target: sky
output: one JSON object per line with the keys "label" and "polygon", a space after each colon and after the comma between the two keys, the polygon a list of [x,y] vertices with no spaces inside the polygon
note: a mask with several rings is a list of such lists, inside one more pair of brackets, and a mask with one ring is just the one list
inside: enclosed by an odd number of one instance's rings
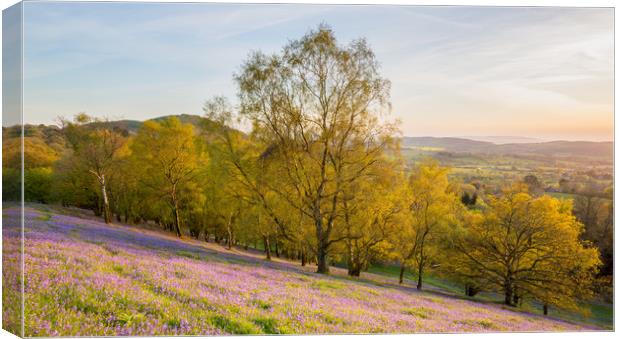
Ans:
{"label": "sky", "polygon": [[329,25],[343,45],[359,37],[366,38],[381,65],[381,73],[391,81],[392,117],[401,121],[402,135],[410,136],[520,136],[551,140],[613,140],[613,8],[357,6],[317,5],[267,5],[155,3],[80,3],[26,2],[24,8],[24,121],[31,123],[52,123],[57,116],[71,116],[82,111],[97,116],[141,120],[171,114],[201,114],[204,101],[216,95],[223,95],[235,100],[236,92],[233,76],[251,51],[278,52],[288,41],[299,38],[322,23]]}

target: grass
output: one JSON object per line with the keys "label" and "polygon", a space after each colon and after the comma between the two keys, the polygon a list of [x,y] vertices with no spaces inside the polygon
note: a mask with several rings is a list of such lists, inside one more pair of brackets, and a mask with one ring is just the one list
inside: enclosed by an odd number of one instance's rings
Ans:
{"label": "grass", "polygon": [[[597,303],[596,302],[581,305],[591,313],[587,316],[582,313],[551,308],[549,310],[549,316],[555,318],[577,323],[589,324],[609,329],[613,329],[613,305]],[[472,298],[464,295],[464,287],[457,284],[447,279],[442,278],[430,272],[423,277],[423,285],[434,287],[455,295],[461,298],[501,304],[502,298],[500,295],[490,292],[482,293]],[[368,272],[395,279],[398,279],[400,272],[400,267],[395,265],[387,265],[383,266],[375,265],[369,268]],[[522,310],[539,315],[542,311],[542,306],[535,303],[526,303],[522,306]],[[413,274],[410,270],[405,270],[404,278],[411,284],[417,284],[417,276]]]}
{"label": "grass", "polygon": [[[423,287],[426,285],[441,289],[448,292],[459,294],[463,292],[463,287],[448,280],[435,275],[431,272],[424,274],[423,281]],[[400,272],[400,267],[395,265],[374,265],[369,268],[368,272],[396,279],[398,279]],[[403,278],[411,284],[417,284],[417,275],[412,274],[411,270],[407,269]]]}
{"label": "grass", "polygon": [[[590,324],[609,329],[613,329],[613,322],[614,318],[613,311],[613,305],[607,304],[590,303],[581,305],[590,314],[586,315],[581,313],[557,309],[552,307],[549,308],[549,316],[556,318],[573,322]],[[534,313],[540,313],[542,308],[540,304],[529,302],[522,306],[526,311]]]}
{"label": "grass", "polygon": [[406,308],[402,311],[406,314],[414,316],[425,319],[429,318],[432,314],[433,310],[423,307],[419,307],[415,308]]}
{"label": "grass", "polygon": [[[54,211],[49,222],[37,219],[40,214],[36,209],[29,209],[27,253],[24,264],[26,269],[25,336],[150,336],[249,334],[390,333],[445,332],[524,331],[583,330],[582,326],[503,309],[497,305],[454,298],[438,293],[399,288],[385,279],[367,275],[357,279],[350,278],[336,269],[332,277],[311,273],[298,266],[271,261],[267,262],[240,251],[230,252],[215,245],[189,239],[180,240],[169,234],[109,225],[95,219],[77,219]],[[5,262],[18,263],[19,227],[19,211],[15,209],[4,209]],[[4,300],[17,300],[20,290],[19,284],[8,284],[3,292]],[[2,273],[6,282],[15,281],[19,275],[18,265],[8,265]],[[10,330],[20,323],[8,313],[3,313],[3,321]],[[399,268],[372,268],[397,278]],[[432,278],[428,284],[451,286],[439,278]],[[76,232],[81,234],[80,238],[69,237]]]}

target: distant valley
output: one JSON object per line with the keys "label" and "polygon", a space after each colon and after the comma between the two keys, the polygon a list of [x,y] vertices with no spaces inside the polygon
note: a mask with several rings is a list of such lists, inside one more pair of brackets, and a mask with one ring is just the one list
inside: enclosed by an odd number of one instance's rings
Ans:
{"label": "distant valley", "polygon": [[492,142],[486,141],[473,140],[464,138],[440,137],[403,137],[402,142],[403,148],[409,148],[440,152],[438,151],[461,153],[503,155],[536,156],[543,156],[563,158],[575,157],[602,160],[613,160],[613,142],[571,141],[557,141],[525,143],[517,143],[497,144]]}

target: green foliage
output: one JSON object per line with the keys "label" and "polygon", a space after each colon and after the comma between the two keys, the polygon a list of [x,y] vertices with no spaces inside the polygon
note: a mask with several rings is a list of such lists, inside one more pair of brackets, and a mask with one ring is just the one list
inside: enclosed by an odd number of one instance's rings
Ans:
{"label": "green foliage", "polygon": [[53,173],[51,168],[47,167],[37,167],[35,168],[27,169],[24,173],[24,190],[25,200],[35,202],[46,203],[51,201],[51,193],[53,181]]}
{"label": "green foliage", "polygon": [[257,318],[253,320],[253,323],[260,327],[263,333],[268,334],[282,334],[277,325],[277,320],[272,318]]}
{"label": "green foliage", "polygon": [[211,317],[210,321],[213,325],[222,330],[226,333],[237,334],[256,334],[257,330],[255,326],[250,322],[240,319],[231,319],[230,317],[218,314]]}
{"label": "green foliage", "polygon": [[252,305],[253,304],[259,308],[264,310],[268,310],[272,308],[271,304],[262,300],[256,299],[252,301]]}
{"label": "green foliage", "polygon": [[501,291],[505,297],[504,302],[509,305],[518,305],[524,298],[531,298],[545,304],[573,310],[580,309],[577,300],[591,298],[593,278],[600,263],[597,250],[580,240],[580,236],[583,231],[583,225],[575,220],[570,201],[562,201],[546,196],[536,198],[528,195],[526,186],[516,185],[505,190],[501,196],[490,200],[488,209],[483,213],[473,212],[466,217],[463,228],[455,230],[453,241],[455,251],[451,257],[446,260],[447,269],[483,288]]}
{"label": "green foliage", "polygon": [[21,185],[22,177],[20,169],[8,168],[3,168],[2,175],[2,182],[3,180],[2,191],[3,201],[20,201],[22,198],[22,190]]}
{"label": "green foliage", "polygon": [[392,255],[402,264],[415,267],[418,279],[417,289],[422,289],[424,270],[438,260],[448,229],[457,222],[457,218],[461,212],[461,205],[454,188],[448,180],[448,169],[440,166],[437,162],[430,159],[427,159],[415,167],[410,177],[405,196],[405,203],[408,208],[408,218],[394,234],[392,242]]}
{"label": "green foliage", "polygon": [[[145,315],[141,313],[120,313],[116,318],[118,323],[122,325],[129,326],[131,326],[135,324],[139,324],[140,322],[144,321],[145,317]],[[170,326],[171,321],[168,321],[168,326],[173,327],[175,326]]]}
{"label": "green foliage", "polygon": [[420,318],[425,319],[429,318],[432,314],[433,310],[427,308],[421,307],[417,307],[413,308],[407,308],[403,309],[403,313],[414,316]]}
{"label": "green foliage", "polygon": [[[381,77],[374,54],[364,40],[357,40],[347,45],[339,45],[330,27],[320,26],[317,30],[311,31],[300,39],[289,42],[280,54],[268,55],[258,52],[252,54],[235,77],[239,90],[240,114],[254,124],[251,136],[266,148],[260,157],[260,173],[270,173],[270,178],[278,178],[275,182],[264,180],[247,180],[250,175],[243,175],[250,187],[281,231],[289,237],[284,231],[292,228],[291,221],[279,216],[282,209],[294,210],[308,220],[307,224],[314,228],[313,232],[301,231],[315,236],[311,241],[318,263],[318,273],[329,272],[328,258],[333,254],[333,246],[341,240],[339,235],[342,223],[337,221],[342,209],[341,196],[347,185],[351,185],[367,174],[369,167],[387,147],[393,130],[391,125],[379,123],[378,116],[389,108],[389,81]],[[221,109],[214,114],[226,122],[227,110]],[[295,226],[306,225],[303,220],[296,220]]]}
{"label": "green foliage", "polygon": [[182,216],[189,203],[200,199],[200,193],[195,181],[201,176],[201,168],[206,164],[207,158],[203,143],[196,137],[193,125],[181,123],[175,116],[159,121],[146,121],[130,144],[131,155],[130,162],[137,164],[139,169],[138,182],[140,191],[168,205],[169,215],[159,215],[159,218],[171,220],[173,230],[181,238]]}

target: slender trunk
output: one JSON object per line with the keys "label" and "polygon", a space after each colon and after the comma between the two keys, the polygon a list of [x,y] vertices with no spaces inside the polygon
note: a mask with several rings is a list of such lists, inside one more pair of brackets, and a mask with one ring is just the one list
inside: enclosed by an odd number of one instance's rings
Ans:
{"label": "slender trunk", "polygon": [[404,262],[402,263],[401,264],[399,278],[399,284],[403,284],[405,270],[405,266]]}
{"label": "slender trunk", "polygon": [[100,186],[101,190],[102,198],[102,203],[103,215],[105,223],[107,224],[111,223],[111,218],[107,193],[105,177],[102,173],[99,177]]}
{"label": "slender trunk", "polygon": [[306,266],[307,259],[306,256],[305,250],[302,246],[301,251],[301,267]]}
{"label": "slender trunk", "polygon": [[543,313],[545,316],[548,315],[548,306],[549,305],[545,304],[543,306]]}
{"label": "slender trunk", "polygon": [[229,250],[232,249],[233,238],[232,223],[232,214],[229,218],[227,225],[227,232],[228,236],[227,241],[227,246]]}
{"label": "slender trunk", "polygon": [[264,245],[265,249],[266,258],[267,260],[271,260],[271,253],[269,237],[267,236],[263,236]]}
{"label": "slender trunk", "polygon": [[423,271],[425,263],[424,248],[424,236],[423,238],[420,250],[420,258],[418,268],[418,274],[417,289],[420,290],[422,289],[423,275]]}
{"label": "slender trunk", "polygon": [[420,290],[422,289],[422,285],[423,269],[424,265],[421,262],[418,268],[418,274],[417,289]]}
{"label": "slender trunk", "polygon": [[180,218],[178,206],[178,202],[177,202],[176,198],[173,198],[173,215],[174,213],[173,227],[176,232],[177,235],[180,239],[182,236],[180,226]]}
{"label": "slender trunk", "polygon": [[359,257],[359,253],[356,254],[351,243],[349,243],[349,249],[348,270],[348,274],[349,276],[358,277],[360,276],[361,269],[361,265]]}
{"label": "slender trunk", "polygon": [[277,237],[273,240],[275,240],[275,251],[276,257],[280,258],[280,254],[278,245],[278,241]]}

